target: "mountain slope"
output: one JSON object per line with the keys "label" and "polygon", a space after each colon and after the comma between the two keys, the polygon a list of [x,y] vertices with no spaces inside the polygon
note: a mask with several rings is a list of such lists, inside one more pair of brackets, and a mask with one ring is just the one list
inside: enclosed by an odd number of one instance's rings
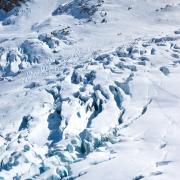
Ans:
{"label": "mountain slope", "polygon": [[178,167],[180,166],[179,155],[180,142],[177,137],[179,136],[179,102],[180,95],[178,90],[179,84],[180,40],[180,5],[178,1],[151,1],[143,0],[139,1],[107,0],[103,1],[91,0],[66,1],[34,0],[5,14],[0,23],[0,145],[1,154],[0,159],[0,178],[5,179],[106,179],[136,179],[179,179]]}

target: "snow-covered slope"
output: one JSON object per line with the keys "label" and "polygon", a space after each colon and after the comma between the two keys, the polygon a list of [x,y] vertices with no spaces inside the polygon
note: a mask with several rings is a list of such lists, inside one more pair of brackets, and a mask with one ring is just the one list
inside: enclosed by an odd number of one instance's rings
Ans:
{"label": "snow-covered slope", "polygon": [[180,152],[180,123],[179,119],[180,97],[179,89],[180,79],[180,5],[178,0],[171,1],[167,0],[133,0],[129,1],[119,0],[73,0],[69,1],[57,0],[32,0],[6,13],[0,10],[0,131],[0,179],[7,179],[96,179],[115,180],[128,179],[132,180],[147,179],[179,179]]}

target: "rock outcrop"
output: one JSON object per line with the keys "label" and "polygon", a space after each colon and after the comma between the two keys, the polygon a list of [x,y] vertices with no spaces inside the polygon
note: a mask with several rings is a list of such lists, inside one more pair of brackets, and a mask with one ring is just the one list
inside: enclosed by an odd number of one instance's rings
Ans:
{"label": "rock outcrop", "polygon": [[22,5],[20,4],[23,3],[28,0],[0,0],[0,9],[2,9],[7,12],[11,11],[14,7]]}

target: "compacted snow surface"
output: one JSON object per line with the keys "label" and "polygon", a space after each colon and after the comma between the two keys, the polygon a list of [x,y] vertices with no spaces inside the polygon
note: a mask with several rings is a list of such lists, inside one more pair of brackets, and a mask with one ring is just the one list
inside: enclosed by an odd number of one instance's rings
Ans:
{"label": "compacted snow surface", "polygon": [[169,180],[180,180],[180,174],[180,59],[180,2],[176,0],[44,0],[31,0],[7,13],[0,10],[0,154],[0,180],[23,180],[27,179],[52,180],[64,179],[69,180],[77,179],[88,180],[138,180],[142,179]]}

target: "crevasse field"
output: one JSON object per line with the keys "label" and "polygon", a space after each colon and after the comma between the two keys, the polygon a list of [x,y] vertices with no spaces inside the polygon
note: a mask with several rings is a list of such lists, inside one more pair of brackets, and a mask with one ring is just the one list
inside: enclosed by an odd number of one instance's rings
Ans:
{"label": "crevasse field", "polygon": [[75,180],[180,180],[180,174],[180,0],[174,0],[43,0],[30,0],[8,12],[0,10],[0,180]]}

